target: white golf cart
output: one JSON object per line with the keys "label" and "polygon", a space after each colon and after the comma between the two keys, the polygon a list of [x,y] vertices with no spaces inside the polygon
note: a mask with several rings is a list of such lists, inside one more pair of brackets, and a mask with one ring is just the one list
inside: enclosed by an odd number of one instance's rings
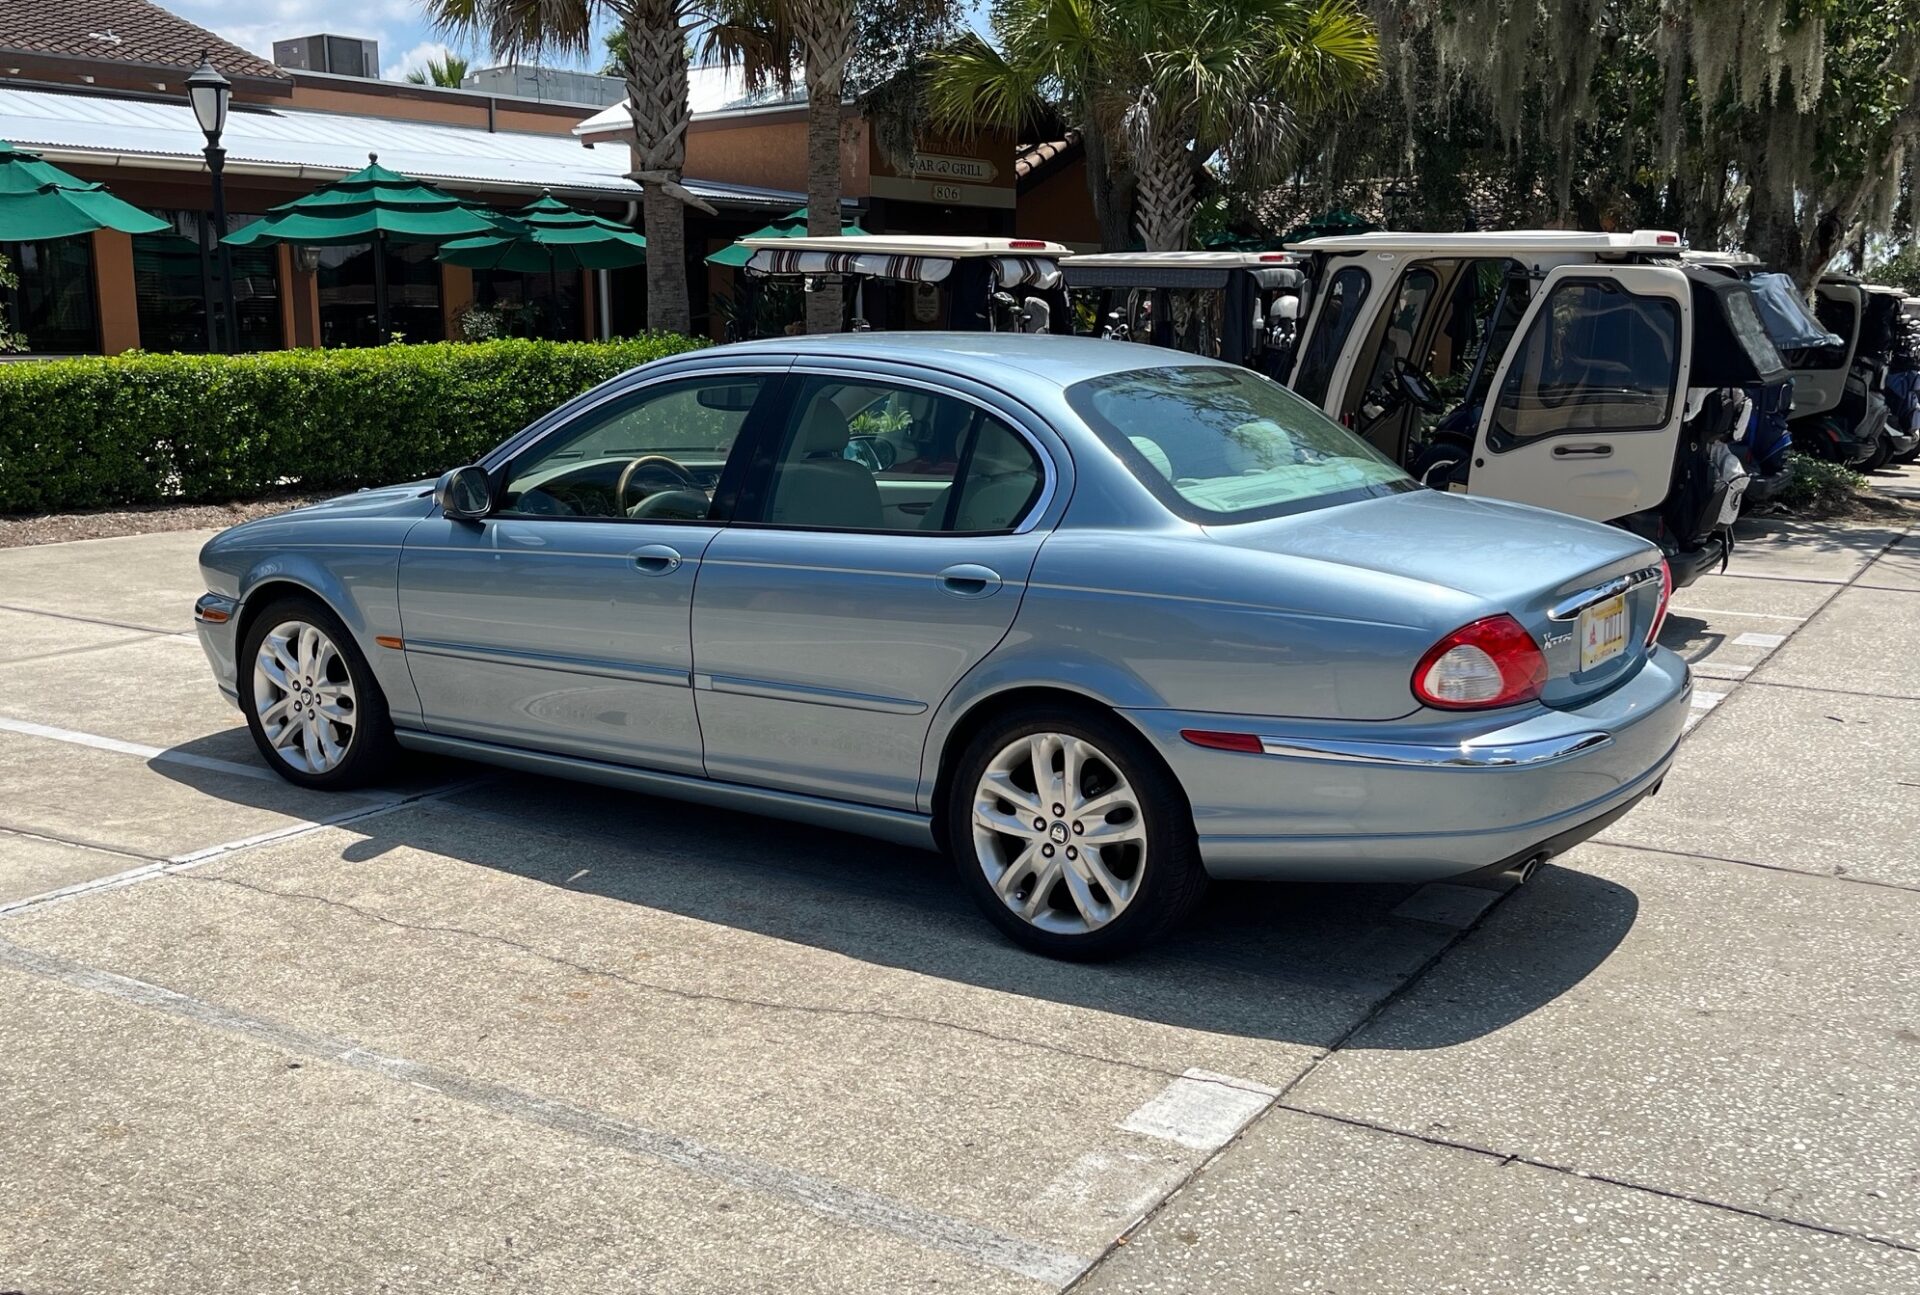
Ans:
{"label": "white golf cart", "polygon": [[1750,291],[1735,277],[1682,266],[1680,236],[1669,232],[1504,231],[1454,234],[1376,233],[1308,240],[1287,249],[1310,259],[1315,304],[1289,382],[1295,390],[1436,488],[1523,502],[1621,525],[1661,544],[1678,585],[1725,561],[1744,475],[1727,442],[1749,412],[1744,388],[1776,377],[1782,362],[1762,328]]}
{"label": "white golf cart", "polygon": [[836,274],[844,279],[849,330],[948,329],[970,331],[1069,332],[1060,261],[1072,253],[1065,246],[1044,240],[922,235],[854,235],[742,240],[752,254],[744,270],[751,277],[799,277],[810,292],[819,277]]}
{"label": "white golf cart", "polygon": [[1793,436],[1798,448],[1844,464],[1864,464],[1885,458],[1891,447],[1882,447],[1889,414],[1882,388],[1893,351],[1904,293],[1896,288],[1864,283],[1848,274],[1824,274],[1815,289],[1814,307],[1819,323],[1835,335],[1837,344],[1815,348],[1796,360]]}
{"label": "white golf cart", "polygon": [[1298,258],[1283,252],[1195,252],[1102,253],[1077,255],[1063,265],[1076,333],[1143,342],[1238,363],[1282,379],[1291,365],[1307,282]]}

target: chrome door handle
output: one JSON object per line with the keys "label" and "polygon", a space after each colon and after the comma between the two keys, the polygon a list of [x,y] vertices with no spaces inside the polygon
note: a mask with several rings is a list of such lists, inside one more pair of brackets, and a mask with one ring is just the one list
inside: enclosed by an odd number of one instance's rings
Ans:
{"label": "chrome door handle", "polygon": [[1554,457],[1611,457],[1612,447],[1606,444],[1590,444],[1588,445],[1562,445],[1554,447],[1553,452]]}
{"label": "chrome door handle", "polygon": [[630,554],[633,565],[644,575],[665,575],[677,570],[682,561],[681,554],[669,545],[655,544],[641,547]]}
{"label": "chrome door handle", "polygon": [[972,598],[988,596],[1001,587],[1002,579],[999,574],[990,568],[976,564],[960,564],[943,569],[938,576],[941,587],[945,592],[959,597]]}

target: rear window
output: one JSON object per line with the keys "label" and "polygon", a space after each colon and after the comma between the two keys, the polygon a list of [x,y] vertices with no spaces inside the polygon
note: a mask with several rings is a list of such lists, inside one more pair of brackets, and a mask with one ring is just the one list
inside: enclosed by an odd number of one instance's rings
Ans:
{"label": "rear window", "polygon": [[1196,364],[1125,371],[1074,384],[1065,393],[1072,408],[1174,514],[1199,523],[1251,521],[1419,487],[1393,463],[1288,390],[1246,369]]}

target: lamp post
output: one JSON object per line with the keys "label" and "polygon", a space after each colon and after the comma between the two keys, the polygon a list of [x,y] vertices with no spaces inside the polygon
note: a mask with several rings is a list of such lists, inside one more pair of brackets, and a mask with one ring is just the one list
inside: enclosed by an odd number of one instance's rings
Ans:
{"label": "lamp post", "polygon": [[189,100],[196,119],[206,138],[205,154],[212,181],[214,238],[222,287],[225,338],[223,343],[211,321],[211,301],[209,305],[209,340],[212,349],[234,351],[238,343],[232,280],[230,248],[225,244],[226,218],[223,171],[225,152],[220,146],[231,94],[231,82],[212,66],[204,51],[201,64],[186,81]]}

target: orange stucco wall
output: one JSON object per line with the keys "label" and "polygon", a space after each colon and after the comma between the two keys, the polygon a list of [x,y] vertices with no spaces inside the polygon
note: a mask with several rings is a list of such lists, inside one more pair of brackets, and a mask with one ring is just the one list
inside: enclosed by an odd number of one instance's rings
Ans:
{"label": "orange stucco wall", "polygon": [[[449,94],[420,91],[409,93],[396,87],[383,90],[361,90],[333,84],[296,83],[288,102],[290,106],[346,114],[376,116],[487,129],[489,125],[488,96],[477,94]],[[565,135],[591,111],[576,107],[545,105],[536,107],[502,98],[493,99],[493,130]]]}
{"label": "orange stucco wall", "polygon": [[1015,215],[1015,230],[1019,237],[1051,239],[1078,250],[1099,250],[1101,235],[1089,192],[1084,157],[1076,159],[1024,187],[1019,194]]}
{"label": "orange stucco wall", "polygon": [[102,229],[91,235],[95,274],[95,291],[102,350],[106,354],[116,354],[140,346],[131,236]]}
{"label": "orange stucco wall", "polygon": [[[686,175],[706,180],[804,192],[807,186],[807,131],[804,111],[755,114],[749,117],[709,119],[694,122],[687,135]],[[841,175],[843,196],[857,198],[868,195],[867,124],[862,118],[846,115],[841,122]]]}

